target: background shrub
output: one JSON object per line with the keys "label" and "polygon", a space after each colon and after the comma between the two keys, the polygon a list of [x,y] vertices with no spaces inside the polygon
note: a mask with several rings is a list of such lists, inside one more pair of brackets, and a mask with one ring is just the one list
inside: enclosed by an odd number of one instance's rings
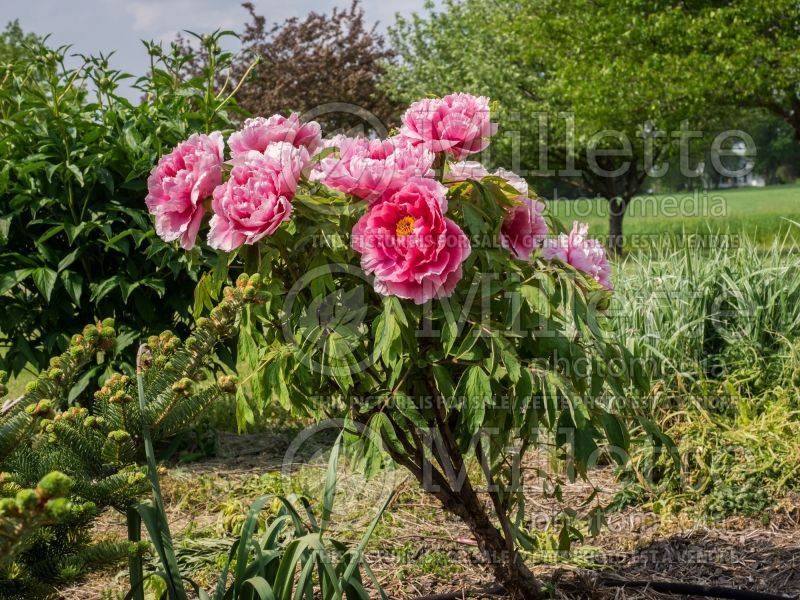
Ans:
{"label": "background shrub", "polygon": [[69,47],[53,48],[10,25],[0,45],[0,231],[0,291],[5,309],[0,313],[0,344],[7,346],[0,359],[3,368],[17,374],[29,363],[42,369],[47,356],[66,349],[74,324],[112,317],[129,328],[120,332],[119,357],[132,363],[132,342],[140,336],[170,328],[185,333],[199,266],[209,260],[199,248],[188,254],[157,239],[144,205],[147,175],[158,157],[193,132],[224,129],[232,123],[224,107],[231,108],[230,90],[213,91],[213,73],[225,69],[231,55],[219,51],[219,34],[201,38],[201,46],[210,59],[205,70],[189,78],[184,67],[191,57],[174,45],[168,52],[153,44],[147,44],[152,70],[134,84],[143,97],[136,105],[120,94],[119,84],[131,76],[109,68],[107,57],[80,57],[80,65],[70,69]]}

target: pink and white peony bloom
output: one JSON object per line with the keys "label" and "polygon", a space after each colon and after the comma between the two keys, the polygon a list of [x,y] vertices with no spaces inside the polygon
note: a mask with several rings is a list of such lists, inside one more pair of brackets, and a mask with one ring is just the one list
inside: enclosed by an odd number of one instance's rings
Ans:
{"label": "pink and white peony bloom", "polygon": [[471,179],[480,181],[484,177],[489,175],[488,171],[480,162],[474,161],[460,161],[451,164],[443,177],[445,182],[459,182]]}
{"label": "pink and white peony bloom", "polygon": [[462,276],[462,264],[471,252],[469,240],[457,224],[443,216],[447,209],[446,188],[434,179],[413,178],[401,188],[373,204],[355,226],[352,233],[352,247],[361,254],[361,266],[367,274],[375,274],[374,286],[377,293],[411,299],[419,305],[431,299],[451,295]]}
{"label": "pink and white peony bloom", "polygon": [[224,144],[222,136],[218,131],[208,135],[194,134],[175,148],[168,154],[161,157],[148,178],[148,193],[145,200],[149,212],[155,216],[155,226],[157,234],[166,241],[180,240],[181,245],[186,251],[194,247],[196,238],[205,213],[203,202],[222,181],[222,171]]}
{"label": "pink and white peony bloom", "polygon": [[[287,142],[277,142],[269,145],[263,153],[264,157],[270,161],[280,170],[284,185],[294,193],[304,171],[310,162],[310,155],[306,148],[302,146],[297,147]],[[243,155],[239,155],[230,162],[235,165],[238,158]],[[252,151],[243,156],[252,158],[253,156]]]}
{"label": "pink and white peony bloom", "polygon": [[424,99],[412,104],[403,116],[400,134],[410,140],[414,144],[421,144],[433,152],[446,152],[457,160],[462,160],[467,156],[481,151],[488,146],[490,137],[496,133],[497,127],[490,120],[489,100],[485,97],[476,97],[469,94],[459,93],[446,96],[440,99]]}
{"label": "pink and white peony bloom", "polygon": [[311,179],[322,182],[329,187],[371,202],[378,200],[381,196],[398,189],[409,179],[415,177],[432,177],[434,173],[432,167],[434,156],[430,151],[421,146],[412,145],[408,140],[400,137],[394,137],[383,140],[360,137],[351,138],[343,135],[338,135],[324,142],[325,146],[338,148],[336,152],[325,157],[317,164],[311,174]]}
{"label": "pink and white peony bloom", "polygon": [[550,260],[557,258],[581,271],[585,272],[609,290],[614,289],[610,280],[611,272],[610,267],[603,247],[598,240],[586,238],[588,231],[588,224],[576,222],[568,235],[564,234],[545,240],[543,254],[545,259]]}
{"label": "pink and white peony bloom", "polygon": [[231,161],[233,166],[229,180],[214,190],[212,205],[214,214],[211,220],[208,240],[210,247],[230,252],[244,244],[254,244],[264,237],[273,234],[281,223],[289,219],[292,211],[291,201],[295,193],[302,169],[308,161],[308,152],[304,147],[296,148],[284,142],[270,145],[265,152],[249,151],[238,155]]}
{"label": "pink and white peony bloom", "polygon": [[526,197],[519,197],[522,204],[511,209],[505,219],[501,227],[500,240],[502,247],[510,251],[513,256],[521,260],[528,260],[535,249],[539,247],[546,238],[548,233],[548,228],[542,214],[545,207],[543,203]]}
{"label": "pink and white peony bloom", "polygon": [[301,123],[298,113],[292,113],[288,118],[278,114],[272,116],[267,119],[262,117],[250,118],[246,120],[242,129],[234,133],[229,137],[228,142],[232,156],[251,151],[264,152],[269,145],[278,142],[285,142],[297,147],[305,147],[309,153],[313,153],[321,144],[321,127],[316,121]]}

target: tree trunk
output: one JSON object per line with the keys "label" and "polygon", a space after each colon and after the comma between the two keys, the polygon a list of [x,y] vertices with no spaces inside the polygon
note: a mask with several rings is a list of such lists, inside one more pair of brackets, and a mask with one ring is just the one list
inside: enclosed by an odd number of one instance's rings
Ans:
{"label": "tree trunk", "polygon": [[[435,496],[447,511],[461,519],[469,528],[490,568],[497,582],[502,585],[512,600],[543,600],[544,596],[539,582],[527,566],[515,548],[514,541],[506,539],[492,523],[483,504],[478,497],[467,474],[459,488],[454,491],[447,479],[425,456],[418,439],[416,448],[406,444],[401,436],[400,440],[406,447],[406,453],[396,450],[384,439],[385,448],[395,462],[407,468],[415,477],[425,491]],[[458,465],[456,471],[466,468],[457,449],[455,455],[450,455]],[[500,515],[501,519],[508,519],[508,515]]]}
{"label": "tree trunk", "polygon": [[514,545],[513,541],[509,544],[498,529],[492,524],[483,506],[470,488],[469,493],[462,493],[466,511],[463,519],[469,527],[477,542],[479,548],[489,564],[498,583],[502,584],[511,600],[539,600],[544,598],[539,582],[524,562]]}
{"label": "tree trunk", "polygon": [[791,119],[787,119],[794,130],[794,138],[796,142],[800,143],[800,98],[794,98],[793,105],[791,115]]}
{"label": "tree trunk", "polygon": [[464,482],[462,489],[455,493],[450,490],[445,490],[438,486],[434,489],[429,488],[430,482],[426,481],[415,472],[414,474],[426,490],[436,496],[442,503],[445,509],[458,517],[468,526],[497,582],[502,585],[512,600],[543,600],[544,596],[540,584],[514,547],[513,540],[510,544],[492,523],[482,503],[475,493],[468,479]]}
{"label": "tree trunk", "polygon": [[625,210],[627,203],[620,199],[609,199],[609,236],[608,245],[610,253],[615,256],[621,256],[623,251],[624,244],[623,229],[623,221]]}
{"label": "tree trunk", "polygon": [[[432,372],[426,374],[426,383],[433,398],[435,421],[432,431],[438,433],[438,438],[430,439],[430,445],[422,440],[424,433],[409,421],[406,427],[411,437],[409,441],[390,416],[389,421],[395,430],[396,438],[403,447],[402,451],[383,436],[384,448],[395,462],[405,467],[414,475],[425,491],[437,497],[447,511],[458,517],[468,526],[496,579],[504,588],[511,600],[543,600],[544,596],[540,584],[517,551],[508,512],[493,494],[492,474],[487,474],[486,484],[502,531],[494,526],[485,506],[476,492],[466,467],[463,454],[448,422],[443,400],[437,390]],[[430,455],[425,452],[426,446],[430,451]],[[434,462],[441,466],[441,472]],[[478,446],[475,451],[480,454]]]}
{"label": "tree trunk", "polygon": [[[432,488],[424,475],[417,477],[424,489],[432,493],[441,501],[445,509],[457,516],[468,526],[497,582],[503,585],[509,597],[513,600],[540,600],[544,598],[540,584],[517,551],[513,539],[507,539],[492,522],[483,504],[474,489],[457,448],[454,462],[459,463],[455,468],[466,476],[460,487],[454,490],[450,486],[444,487],[440,484]],[[498,519],[508,519],[507,514],[498,515]]]}

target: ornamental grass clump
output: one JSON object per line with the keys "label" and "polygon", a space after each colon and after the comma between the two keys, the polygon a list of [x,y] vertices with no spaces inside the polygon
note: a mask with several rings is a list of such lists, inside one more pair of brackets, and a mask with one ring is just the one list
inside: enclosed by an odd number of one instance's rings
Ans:
{"label": "ornamental grass clump", "polygon": [[[168,205],[186,207],[181,233],[223,252],[214,270],[201,278],[194,305],[203,307],[218,295],[222,268],[240,259],[248,272],[258,272],[263,283],[264,303],[246,308],[238,341],[238,358],[249,373],[243,379],[259,409],[273,400],[300,414],[342,418],[347,442],[370,473],[387,453],[469,526],[494,575],[514,598],[541,598],[541,587],[522,557],[538,543],[525,512],[524,455],[534,448],[546,448],[563,461],[567,477],[581,476],[602,454],[624,463],[629,435],[616,402],[630,390],[629,374],[635,356],[606,337],[606,310],[611,300],[610,270],[601,244],[587,237],[586,226],[576,223],[570,232],[546,214],[544,203],[517,174],[501,169],[492,174],[471,158],[486,148],[495,132],[486,98],[455,94],[410,105],[398,134],[386,139],[323,138],[318,126],[295,115],[250,120],[227,140],[230,151],[220,164],[216,144],[209,152],[202,174],[187,168],[170,176],[161,166],[175,159],[165,155],[154,172],[148,204],[158,220]],[[242,428],[255,419],[251,404],[241,392],[237,396],[237,419]],[[175,193],[154,203],[152,198],[165,189]],[[636,377],[640,389],[647,391],[646,378]],[[201,183],[220,180],[213,191]],[[559,476],[550,489],[558,493]],[[571,533],[561,535],[565,547]]]}

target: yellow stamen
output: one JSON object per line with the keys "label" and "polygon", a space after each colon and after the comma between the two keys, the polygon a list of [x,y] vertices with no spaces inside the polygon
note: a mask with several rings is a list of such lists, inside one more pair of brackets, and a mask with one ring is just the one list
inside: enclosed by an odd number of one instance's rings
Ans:
{"label": "yellow stamen", "polygon": [[396,235],[401,237],[413,233],[414,228],[415,220],[412,216],[405,216],[397,222],[396,227]]}

